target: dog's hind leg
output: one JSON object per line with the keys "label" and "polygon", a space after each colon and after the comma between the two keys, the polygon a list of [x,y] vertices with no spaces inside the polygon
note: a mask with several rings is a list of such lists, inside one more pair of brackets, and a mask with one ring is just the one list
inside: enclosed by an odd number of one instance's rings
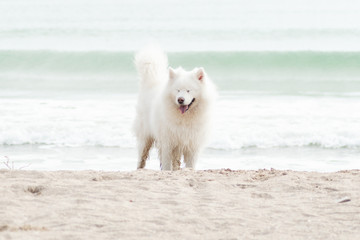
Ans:
{"label": "dog's hind leg", "polygon": [[148,158],[149,154],[149,152],[154,142],[154,139],[150,137],[148,137],[138,141],[138,152],[139,158],[137,168],[140,169],[145,167],[147,158]]}

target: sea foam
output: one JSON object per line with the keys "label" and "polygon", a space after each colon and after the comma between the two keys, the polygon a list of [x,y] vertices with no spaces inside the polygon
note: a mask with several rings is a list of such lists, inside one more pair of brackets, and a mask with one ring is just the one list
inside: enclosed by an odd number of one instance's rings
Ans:
{"label": "sea foam", "polygon": [[[249,148],[317,147],[324,148],[360,148],[360,126],[358,121],[360,114],[356,109],[360,106],[360,98],[352,97],[275,96],[230,94],[224,93],[220,98],[217,104],[214,130],[208,148],[219,150],[237,150]],[[84,99],[78,98],[69,100],[51,99],[3,99],[0,108],[2,115],[0,122],[0,145],[20,145],[27,144],[80,147],[87,146],[97,146],[127,148],[135,148],[135,139],[131,131],[132,122],[135,114],[135,94],[117,96],[97,97],[93,99]]]}

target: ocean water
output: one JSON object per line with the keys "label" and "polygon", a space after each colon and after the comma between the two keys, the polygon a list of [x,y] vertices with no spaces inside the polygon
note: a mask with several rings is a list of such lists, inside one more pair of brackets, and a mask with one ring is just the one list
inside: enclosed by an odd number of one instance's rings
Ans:
{"label": "ocean water", "polygon": [[[135,115],[137,78],[133,63],[134,52],[150,42],[157,42],[168,52],[170,65],[191,69],[202,65],[218,87],[220,96],[214,109],[215,123],[212,136],[198,163],[198,169],[226,168],[243,169],[274,168],[313,171],[331,171],[360,168],[360,35],[360,4],[355,1],[296,1],[275,0],[269,1],[167,1],[163,0],[147,1],[89,1],[77,0],[69,1],[0,1],[0,164],[10,159],[15,168],[50,170],[70,169],[121,170],[132,170],[136,168],[136,141],[130,129]],[[147,168],[160,169],[156,151],[152,151]]]}

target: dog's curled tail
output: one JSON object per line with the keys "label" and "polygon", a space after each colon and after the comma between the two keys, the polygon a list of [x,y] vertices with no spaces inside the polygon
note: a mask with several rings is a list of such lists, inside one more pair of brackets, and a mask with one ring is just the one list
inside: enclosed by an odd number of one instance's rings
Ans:
{"label": "dog's curled tail", "polygon": [[150,46],[138,52],[135,56],[134,62],[138,72],[140,80],[140,85],[143,86],[150,87],[158,84],[166,80],[168,76],[168,60],[166,54],[158,47],[154,46]]}

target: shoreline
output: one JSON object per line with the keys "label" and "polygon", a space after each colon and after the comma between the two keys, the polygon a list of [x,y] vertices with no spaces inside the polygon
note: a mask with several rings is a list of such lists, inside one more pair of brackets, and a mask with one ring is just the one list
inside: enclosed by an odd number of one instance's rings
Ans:
{"label": "shoreline", "polygon": [[335,172],[303,172],[287,170],[232,170],[228,169],[210,170],[183,170],[172,172],[164,172],[153,170],[142,170],[123,172],[85,171],[48,171],[8,170],[0,169],[0,176],[0,237],[7,239],[156,239],[160,238],[171,239],[306,239],[356,239],[360,232],[360,170],[346,170]]}

